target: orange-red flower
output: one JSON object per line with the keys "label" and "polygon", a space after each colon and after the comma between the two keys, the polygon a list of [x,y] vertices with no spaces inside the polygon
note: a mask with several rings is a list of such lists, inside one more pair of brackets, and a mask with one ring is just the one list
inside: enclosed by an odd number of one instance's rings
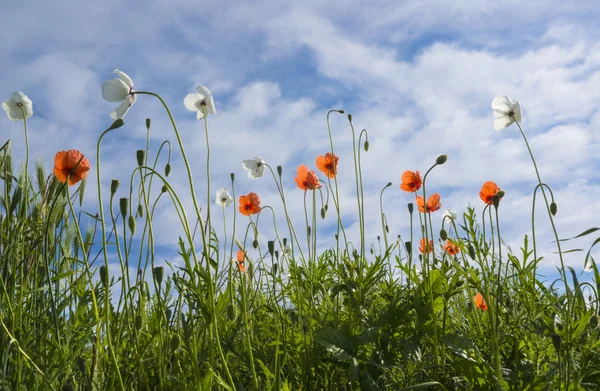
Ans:
{"label": "orange-red flower", "polygon": [[238,264],[239,271],[243,273],[243,272],[247,271],[246,270],[244,263],[245,257],[245,252],[241,250],[238,250],[236,254],[236,256]]}
{"label": "orange-red flower", "polygon": [[59,181],[64,183],[68,180],[68,185],[71,186],[86,178],[89,170],[90,170],[90,163],[79,150],[69,150],[67,151],[61,151],[56,153],[54,161],[54,168],[53,173]]}
{"label": "orange-red flower", "polygon": [[444,246],[444,250],[450,255],[457,255],[460,251],[459,247],[451,242],[450,240],[447,240],[446,244]]}
{"label": "orange-red flower", "polygon": [[477,308],[482,310],[485,311],[488,309],[487,304],[482,294],[481,293],[477,293],[474,297],[474,301],[475,305]]}
{"label": "orange-red flower", "polygon": [[252,192],[251,193],[239,197],[239,211],[244,215],[248,216],[259,213],[261,211],[260,202],[260,198],[256,193]]}
{"label": "orange-red flower", "polygon": [[405,191],[410,192],[414,192],[420,189],[422,183],[422,179],[418,170],[415,172],[407,170],[402,174],[400,188]]}
{"label": "orange-red flower", "polygon": [[298,167],[297,174],[295,180],[299,188],[303,190],[314,190],[321,187],[318,178],[313,170],[309,170],[305,165],[301,165]]}
{"label": "orange-red flower", "polygon": [[332,153],[327,153],[323,156],[318,156],[316,160],[316,164],[318,169],[325,174],[328,178],[334,178],[337,173],[337,168],[339,157],[334,154],[332,158]]}
{"label": "orange-red flower", "polygon": [[416,196],[416,202],[420,212],[424,213],[435,212],[441,208],[440,197],[439,193],[434,193],[429,197],[427,202],[426,211],[425,210],[424,200],[422,196]]}
{"label": "orange-red flower", "polygon": [[423,254],[427,253],[431,253],[433,250],[433,241],[429,239],[429,243],[426,243],[425,237],[424,239],[423,237],[420,241],[419,251]]}
{"label": "orange-red flower", "polygon": [[480,198],[487,204],[492,204],[493,202],[493,196],[500,190],[496,183],[491,181],[486,181],[483,185],[479,194]]}

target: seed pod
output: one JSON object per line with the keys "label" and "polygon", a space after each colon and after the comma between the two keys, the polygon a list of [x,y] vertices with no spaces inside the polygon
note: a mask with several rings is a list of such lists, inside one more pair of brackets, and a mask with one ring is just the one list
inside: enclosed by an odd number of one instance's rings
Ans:
{"label": "seed pod", "polygon": [[235,176],[235,174],[234,173],[230,173],[230,178],[231,182],[234,182]]}
{"label": "seed pod", "polygon": [[268,246],[268,251],[271,256],[273,256],[274,252],[274,241],[269,241],[267,242]]}
{"label": "seed pod", "polygon": [[440,231],[440,238],[444,241],[445,241],[449,238],[448,237],[446,230],[442,228]]}
{"label": "seed pod", "polygon": [[272,273],[273,271],[273,275],[277,275],[278,268],[278,264],[276,263],[274,263]]}
{"label": "seed pod", "polygon": [[143,217],[144,215],[144,210],[142,205],[140,204],[139,203],[137,210],[137,212],[138,216]]}
{"label": "seed pod", "polygon": [[368,140],[367,139],[364,143],[364,149],[366,153],[369,149],[369,145],[370,145]]}
{"label": "seed pod", "polygon": [[412,253],[412,243],[410,241],[406,241],[405,243],[405,247],[408,254]]}
{"label": "seed pod", "polygon": [[409,213],[412,214],[414,209],[414,204],[412,203],[408,203],[408,205],[407,205]]}
{"label": "seed pod", "polygon": [[557,204],[553,201],[550,206],[550,210],[552,215],[554,216],[556,215],[558,210],[557,208]]}
{"label": "seed pod", "polygon": [[436,159],[436,164],[439,165],[443,165],[447,160],[448,156],[444,154],[443,155],[439,155]]}
{"label": "seed pod", "polygon": [[165,310],[165,317],[168,323],[169,322],[170,322],[172,315],[172,308],[171,310],[170,308]]}
{"label": "seed pod", "polygon": [[150,118],[146,118],[146,128],[149,130],[151,126],[151,120]]}
{"label": "seed pod", "polygon": [[161,192],[164,193],[168,192],[168,186],[165,184],[164,184],[161,189]]}
{"label": "seed pod", "polygon": [[254,239],[256,240],[253,240],[253,248],[256,248],[254,249],[258,248],[259,242],[258,244],[258,240]]}
{"label": "seed pod", "polygon": [[169,163],[168,162],[165,166],[165,177],[168,177],[170,175],[171,171],[171,164]]}
{"label": "seed pod", "polygon": [[278,261],[279,259],[279,251],[277,250],[274,251],[275,257]]}
{"label": "seed pod", "polygon": [[145,161],[145,150],[137,150],[136,153],[137,162],[139,167],[143,166]]}
{"label": "seed pod", "polygon": [[104,287],[107,287],[108,285],[108,274],[106,266],[103,265],[99,267],[100,279]]}
{"label": "seed pod", "polygon": [[129,207],[128,202],[129,204],[129,199],[127,198],[120,198],[119,203],[120,208],[120,212],[124,219],[128,214],[128,211]]}
{"label": "seed pod", "polygon": [[162,266],[157,266],[153,268],[153,275],[155,280],[159,286],[161,285],[164,277],[164,267]]}
{"label": "seed pod", "polygon": [[135,330],[139,331],[141,330],[143,323],[143,319],[141,315],[136,315],[134,319]]}
{"label": "seed pod", "polygon": [[120,181],[118,180],[112,180],[111,183],[111,194],[115,194],[117,191],[120,184]]}
{"label": "seed pod", "polygon": [[282,167],[283,166],[279,165],[277,167],[277,172],[279,177],[283,176],[282,175]]}
{"label": "seed pod", "polygon": [[128,223],[129,228],[132,234],[135,234],[136,228],[136,222],[134,216],[129,216]]}
{"label": "seed pod", "polygon": [[287,245],[287,238],[283,238],[282,242],[284,247]]}

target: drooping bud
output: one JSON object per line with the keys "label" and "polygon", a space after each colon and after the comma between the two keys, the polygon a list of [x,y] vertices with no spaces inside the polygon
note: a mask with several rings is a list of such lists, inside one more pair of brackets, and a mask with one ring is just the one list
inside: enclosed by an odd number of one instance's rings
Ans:
{"label": "drooping bud", "polygon": [[105,265],[103,265],[99,267],[100,279],[104,287],[107,287],[108,285],[108,273],[107,269]]}
{"label": "drooping bud", "polygon": [[325,209],[323,208],[321,208],[321,212],[320,212],[322,219],[325,219],[326,215]]}
{"label": "drooping bud", "polygon": [[157,266],[153,268],[153,275],[155,280],[159,286],[161,285],[163,280],[164,274],[164,267],[162,266]]}
{"label": "drooping bud", "polygon": [[137,150],[136,153],[137,162],[139,167],[143,166],[145,161],[145,150]]}
{"label": "drooping bud", "polygon": [[117,191],[120,184],[120,181],[118,180],[112,180],[111,183],[111,194],[115,194]]}
{"label": "drooping bud", "polygon": [[328,204],[325,204],[324,206],[325,212],[328,212]]}
{"label": "drooping bud", "polygon": [[366,153],[369,149],[369,147],[370,145],[368,140],[367,139],[364,143],[364,149]]}
{"label": "drooping bud", "polygon": [[254,239],[256,240],[253,240],[253,244],[252,244],[254,249],[258,248],[258,240]]}
{"label": "drooping bud", "polygon": [[164,193],[168,192],[168,187],[165,183],[161,188],[161,192]]}
{"label": "drooping bud", "polygon": [[558,209],[557,204],[553,201],[550,205],[550,210],[552,215],[555,216],[556,216]]}
{"label": "drooping bud", "polygon": [[442,228],[440,231],[440,238],[444,241],[446,241],[448,238],[447,232],[446,230]]}
{"label": "drooping bud", "polygon": [[170,175],[171,171],[171,164],[169,163],[168,162],[165,166],[165,177],[168,177]]}
{"label": "drooping bud", "polygon": [[128,219],[128,225],[130,230],[133,236],[134,233],[135,235],[136,227],[136,222],[134,216],[130,215]]}
{"label": "drooping bud", "polygon": [[175,351],[179,348],[180,344],[180,338],[178,334],[174,334],[170,342],[171,349],[174,351]]}
{"label": "drooping bud", "polygon": [[271,256],[273,256],[274,252],[274,241],[269,241],[267,242],[268,246],[268,251]]}
{"label": "drooping bud", "polygon": [[123,119],[117,119],[117,120],[113,122],[113,124],[107,129],[109,130],[113,130],[121,127],[125,124],[124,123]]}
{"label": "drooping bud", "polygon": [[337,110],[338,113],[343,114],[344,114],[344,110]]}
{"label": "drooping bud", "polygon": [[436,159],[436,164],[439,165],[443,165],[447,160],[447,155],[443,154],[444,155],[439,155]]}
{"label": "drooping bud", "polygon": [[410,214],[412,214],[414,209],[414,204],[412,203],[410,203],[406,206],[408,206],[408,210]]}
{"label": "drooping bud", "polygon": [[348,118],[349,122],[352,122],[352,114],[348,114]]}
{"label": "drooping bud", "polygon": [[140,204],[139,203],[137,210],[137,212],[138,216],[143,217],[144,215],[144,209],[142,205]]}
{"label": "drooping bud", "polygon": [[124,219],[128,214],[128,210],[129,206],[128,204],[129,202],[128,198],[120,198],[119,207],[120,205],[120,212]]}
{"label": "drooping bud", "polygon": [[493,196],[492,195],[492,200],[493,204],[496,209],[499,207],[499,204],[501,197],[497,196],[499,195],[497,194]]}

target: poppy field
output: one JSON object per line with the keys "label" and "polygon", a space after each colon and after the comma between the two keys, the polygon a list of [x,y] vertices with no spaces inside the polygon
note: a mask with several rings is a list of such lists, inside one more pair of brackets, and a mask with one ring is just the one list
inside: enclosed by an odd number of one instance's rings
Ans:
{"label": "poppy field", "polygon": [[[339,109],[326,112],[330,146],[312,161],[297,165],[297,172],[284,172],[281,166],[258,157],[242,160],[239,173],[231,173],[228,187],[211,189],[210,162],[209,121],[217,112],[211,91],[201,84],[182,101],[201,123],[206,141],[206,182],[195,181],[177,124],[166,101],[156,93],[136,90],[130,76],[116,69],[116,77],[102,84],[102,98],[117,105],[104,131],[99,132],[94,161],[92,151],[69,150],[56,152],[51,173],[39,162],[30,166],[27,119],[34,115],[32,102],[23,92],[16,92],[1,105],[15,126],[23,126],[24,140],[6,140],[0,150],[0,390],[565,390],[600,390],[600,337],[598,299],[600,276],[593,258],[593,247],[581,252],[582,264],[592,272],[592,282],[580,282],[574,270],[565,264],[564,238],[558,236],[554,218],[559,211],[550,186],[543,181],[544,166],[538,166],[521,123],[520,103],[502,95],[491,101],[490,127],[520,131],[538,181],[529,184],[534,205],[552,231],[553,258],[558,278],[552,282],[540,276],[541,253],[534,225],[517,252],[503,244],[501,211],[506,194],[501,185],[490,181],[481,184],[480,202],[462,215],[440,207],[444,194],[430,192],[429,173],[444,165],[449,157],[441,154],[426,167],[408,167],[381,190],[411,199],[407,206],[410,230],[392,238],[383,200],[379,205],[381,225],[377,245],[367,242],[361,160],[368,159],[369,139],[365,131],[355,132],[352,116]],[[154,114],[168,119],[173,131],[168,143],[179,160],[167,158],[167,148],[137,150],[137,166],[127,184],[112,179],[109,199],[102,195],[101,144],[127,124],[126,114],[147,99],[158,100],[165,110]],[[354,166],[359,243],[349,241],[348,225],[340,216],[339,160],[351,159]],[[170,205],[184,233],[172,247],[174,261],[166,264],[156,256],[155,247],[162,230],[155,214],[157,203]],[[329,122],[332,115],[347,116],[354,147],[352,156],[337,156]],[[237,181],[267,180],[279,196],[277,209],[284,213],[276,219],[274,207],[261,202],[260,191],[235,195]],[[330,245],[323,250],[319,240],[318,221],[330,218],[335,227]],[[175,169],[185,177],[189,203],[170,184]],[[10,144],[25,143],[25,162],[13,162]],[[304,219],[292,219],[289,204],[303,204]],[[582,227],[578,238],[595,234],[599,228]],[[83,200],[95,199],[98,206],[90,211]],[[303,192],[301,200],[289,192],[295,187]],[[96,183],[87,183],[90,172],[96,172]],[[212,202],[200,204],[200,193]],[[151,119],[145,125],[151,138]]]}

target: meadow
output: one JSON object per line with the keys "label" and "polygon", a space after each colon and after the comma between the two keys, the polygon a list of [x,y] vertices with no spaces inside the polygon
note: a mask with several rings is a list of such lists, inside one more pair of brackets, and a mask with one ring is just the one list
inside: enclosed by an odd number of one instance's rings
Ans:
{"label": "meadow", "polygon": [[[441,195],[430,190],[429,173],[442,167],[449,157],[442,155],[425,167],[407,167],[400,178],[394,178],[379,192],[381,225],[377,243],[366,242],[364,193],[361,160],[369,159],[369,133],[355,130],[352,116],[339,109],[325,113],[331,147],[291,173],[258,157],[240,161],[242,173],[231,173],[229,188],[211,188],[209,118],[217,114],[210,90],[201,85],[183,101],[205,128],[207,183],[195,182],[177,125],[166,102],[156,93],[135,90],[131,78],[116,69],[116,77],[102,84],[103,99],[117,104],[105,131],[99,132],[95,162],[76,149],[56,152],[52,174],[39,162],[30,166],[27,119],[33,115],[33,101],[19,91],[2,104],[15,126],[23,126],[24,140],[7,140],[0,149],[0,390],[591,390],[600,389],[600,352],[598,300],[600,276],[592,255],[594,245],[579,252],[583,264],[592,272],[592,282],[580,282],[575,271],[564,263],[565,242],[596,234],[599,228],[583,227],[575,238],[559,238],[553,218],[559,211],[550,186],[544,183],[522,126],[520,103],[504,96],[492,99],[489,127],[519,131],[527,147],[538,182],[530,184],[532,199],[531,232],[514,253],[503,244],[501,214],[505,192],[494,182],[481,183],[480,203],[461,215],[440,208]],[[154,152],[148,143],[136,152],[137,164],[128,183],[112,180],[109,199],[103,199],[101,167],[102,142],[127,125],[125,117],[138,98],[159,99],[172,126],[173,136]],[[352,135],[355,178],[356,219],[361,235],[361,242],[350,242],[340,211],[339,161],[331,135],[330,116],[346,116]],[[182,263],[165,267],[155,255],[156,238],[161,234],[160,221],[153,221],[158,203],[171,205],[184,233],[174,245]],[[541,210],[552,231],[558,279],[550,282],[539,276],[540,261],[534,214]],[[411,230],[392,238],[382,195],[391,188],[415,199],[407,205]],[[260,193],[235,194],[235,182],[252,179],[270,182],[279,195],[285,224],[278,226],[272,206],[261,205]],[[318,221],[330,217],[337,222],[330,248],[323,250],[317,245]],[[192,205],[185,205],[168,180],[174,169],[186,174]],[[25,142],[27,156],[18,166],[12,159],[11,143]],[[304,221],[293,221],[287,207],[289,202],[304,204]],[[304,191],[303,199],[292,199],[284,192],[294,185]],[[97,197],[98,209],[83,209],[83,197]],[[171,155],[179,154],[184,165],[172,168]],[[274,237],[258,235],[264,225],[273,230]],[[96,171],[97,183],[85,183],[90,170]],[[151,138],[152,120],[146,120],[147,140]],[[214,203],[198,204],[200,192]],[[432,219],[442,220],[442,230],[433,229]],[[226,229],[218,232],[213,225],[218,219]],[[110,273],[111,265],[119,265],[121,273]]]}

